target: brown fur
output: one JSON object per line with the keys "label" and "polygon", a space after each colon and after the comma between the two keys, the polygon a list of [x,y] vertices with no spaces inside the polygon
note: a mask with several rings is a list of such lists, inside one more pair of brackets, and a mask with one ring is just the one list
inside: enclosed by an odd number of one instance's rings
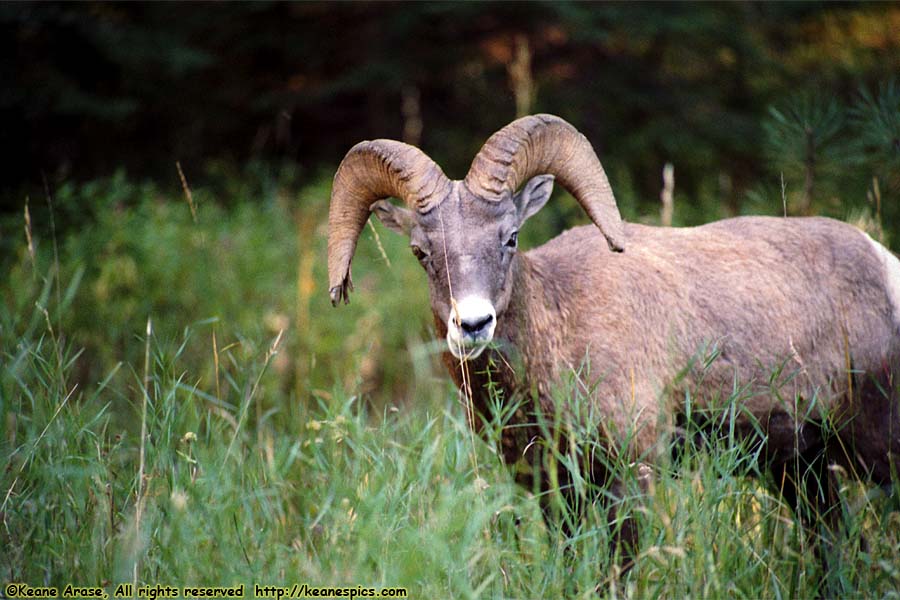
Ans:
{"label": "brown fur", "polygon": [[[741,405],[753,416],[739,415],[735,430],[755,434],[754,420],[766,433],[763,456],[773,476],[773,483],[806,522],[813,523],[822,515],[830,528],[836,527],[837,485],[828,464],[839,463],[849,473],[886,485],[900,464],[900,412],[893,373],[900,357],[900,336],[883,278],[883,271],[868,240],[852,226],[828,219],[747,217],[722,221],[695,228],[674,229],[625,224],[627,251],[614,254],[594,226],[578,227],[515,259],[512,267],[513,291],[506,311],[498,317],[497,348],[468,365],[474,406],[490,419],[484,371],[495,364],[492,379],[506,397],[532,393],[543,414],[554,414],[553,388],[566,373],[589,363],[591,380],[584,383],[604,420],[601,435],[615,437],[637,432],[629,441],[630,458],[652,463],[659,455],[660,441],[669,439],[688,391],[697,410],[728,397],[736,382],[747,385]],[[532,409],[523,411],[502,432],[501,447],[507,463],[540,461],[534,442],[541,434]],[[681,371],[714,345],[718,356],[706,367]],[[462,365],[447,352],[443,359],[456,384],[462,388]],[[609,484],[603,464],[589,464],[590,474],[598,485]],[[536,482],[520,470],[519,482],[546,491],[547,476]],[[636,533],[628,521],[620,540],[633,545]],[[446,334],[444,320],[434,314],[439,334]],[[824,435],[824,419],[830,419],[830,437]],[[556,478],[565,484],[569,477],[560,472]],[[622,438],[606,441],[619,448]]]}
{"label": "brown fur", "polygon": [[[578,227],[519,257],[513,270],[516,290],[505,315],[499,317],[495,337],[520,350],[524,371],[504,378],[509,391],[536,389],[544,400],[563,370],[579,368],[587,358],[594,378],[593,396],[610,422],[609,431],[628,432],[637,421],[640,429],[632,449],[636,456],[648,457],[660,436],[659,426],[672,420],[659,416],[660,398],[665,395],[671,412],[688,389],[700,408],[713,399],[728,397],[736,380],[751,387],[743,405],[762,423],[783,412],[793,424],[809,413],[807,403],[816,400],[810,414],[816,419],[857,411],[865,416],[867,407],[846,408],[849,357],[854,370],[878,374],[900,354],[900,339],[882,279],[882,270],[863,235],[847,224],[820,218],[791,219],[750,217],[722,221],[695,228],[671,229],[626,224],[627,252],[613,254],[595,227]],[[900,451],[900,422],[885,400],[872,417],[856,417],[871,420],[870,436],[854,436],[856,450],[867,457],[867,471],[890,473],[890,456],[880,450]],[[706,370],[690,370],[675,390],[672,386],[680,371],[705,349],[714,346],[720,354]],[[447,353],[451,373],[460,384],[458,362]],[[769,376],[782,365],[784,376],[772,385]],[[487,356],[469,367],[475,373],[488,361]]]}

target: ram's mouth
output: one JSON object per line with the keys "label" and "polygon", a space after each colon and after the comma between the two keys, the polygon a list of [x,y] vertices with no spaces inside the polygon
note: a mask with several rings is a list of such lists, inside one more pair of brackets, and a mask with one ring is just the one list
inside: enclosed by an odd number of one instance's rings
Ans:
{"label": "ram's mouth", "polygon": [[456,359],[467,360],[473,360],[479,356],[488,346],[491,340],[490,338],[482,340],[464,340],[457,339],[451,336],[449,331],[446,340],[450,352]]}

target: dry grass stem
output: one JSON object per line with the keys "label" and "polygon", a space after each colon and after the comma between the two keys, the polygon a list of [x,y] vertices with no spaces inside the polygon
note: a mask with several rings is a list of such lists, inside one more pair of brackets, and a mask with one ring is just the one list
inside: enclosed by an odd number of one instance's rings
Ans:
{"label": "dry grass stem", "polygon": [[59,313],[62,309],[61,302],[60,265],[58,246],[56,234],[55,221],[52,197],[50,193],[49,185],[45,176],[43,176],[43,181],[49,213],[54,260],[53,265],[53,270],[55,281],[55,288],[57,303],[57,324],[61,334],[60,317]]}
{"label": "dry grass stem", "polygon": [[[139,450],[139,458],[135,522],[135,539],[138,540],[140,535],[140,529],[143,513],[144,481],[147,429],[147,407],[149,399],[150,371],[150,342],[152,334],[152,320],[148,317],[146,329],[142,406],[141,415],[141,432]],[[140,557],[136,556],[133,566],[133,585],[137,588],[140,562]]]}
{"label": "dry grass stem", "polygon": [[[461,390],[464,395],[467,420],[471,445],[471,455],[476,481],[481,481],[475,443],[475,423],[474,408],[468,362],[460,342],[458,349],[459,358],[459,367],[463,384]],[[448,287],[452,308],[451,313],[458,319],[457,305],[453,291],[448,262],[444,222],[440,205],[438,205],[438,214],[441,226],[441,237],[443,249],[445,271],[447,276]]]}
{"label": "dry grass stem", "polygon": [[221,400],[220,381],[220,365],[216,334],[215,329],[213,329],[212,336],[212,340],[214,363],[215,385],[217,399]]}
{"label": "dry grass stem", "polygon": [[670,163],[666,163],[663,170],[663,187],[660,194],[661,202],[661,224],[666,227],[670,227],[672,224],[674,209],[674,166]]}
{"label": "dry grass stem", "polygon": [[192,218],[195,224],[197,223],[197,213],[195,203],[194,203],[191,190],[187,182],[181,166],[180,161],[176,161],[176,166],[182,187],[191,212]]}
{"label": "dry grass stem", "polygon": [[780,175],[781,193],[782,200],[783,204],[783,216],[786,217],[788,216],[787,206],[786,191],[786,187],[783,170]]}
{"label": "dry grass stem", "polygon": [[29,208],[29,201],[27,197],[26,200],[24,210],[25,231],[28,253],[33,266],[36,266],[35,251],[32,234],[32,226]]}
{"label": "dry grass stem", "polygon": [[382,257],[386,263],[388,267],[392,266],[389,258],[383,246],[378,233],[371,220],[367,222],[371,230],[378,249]]}

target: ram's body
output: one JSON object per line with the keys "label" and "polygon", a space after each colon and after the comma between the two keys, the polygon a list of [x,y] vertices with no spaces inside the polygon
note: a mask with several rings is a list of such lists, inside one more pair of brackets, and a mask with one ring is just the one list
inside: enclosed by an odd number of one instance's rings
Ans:
{"label": "ram's body", "polygon": [[[848,405],[849,371],[881,378],[900,355],[900,261],[857,228],[825,218],[742,217],[691,228],[667,228],[625,224],[627,252],[613,253],[595,226],[579,226],[522,255],[513,267],[517,292],[495,334],[499,352],[515,354],[493,363],[521,363],[525,369],[502,379],[509,391],[534,389],[549,402],[552,388],[573,371],[589,372],[591,396],[608,422],[608,431],[619,431],[631,438],[635,454],[647,459],[674,415],[681,411],[687,391],[699,411],[709,402],[726,398],[741,385],[742,421],[754,420],[770,429],[770,453],[782,456],[801,450],[816,437],[799,435],[806,423],[814,425],[827,415],[861,419],[846,430],[858,433],[862,422],[865,435],[855,435],[856,470],[864,469],[882,484],[890,479],[890,459],[885,442],[900,454],[900,415],[886,397],[855,398],[869,406]],[[462,385],[459,361],[447,353],[445,357],[452,376]],[[474,360],[469,373],[482,372],[492,356],[485,355]],[[435,315],[440,334],[446,334],[442,319]]]}
{"label": "ram's body", "polygon": [[[830,463],[841,463],[848,472],[885,484],[900,470],[900,401],[895,374],[900,374],[900,260],[853,226],[823,218],[742,217],[693,228],[659,228],[622,222],[606,175],[587,139],[559,117],[536,115],[515,121],[492,136],[477,155],[464,181],[452,181],[419,149],[387,139],[360,143],[348,153],[336,175],[329,218],[329,271],[332,302],[346,301],[351,287],[350,264],[357,240],[372,210],[387,226],[410,236],[412,249],[426,272],[437,331],[448,340],[444,359],[456,383],[471,395],[477,409],[490,419],[489,387],[526,401],[502,433],[505,460],[540,460],[535,442],[545,431],[535,424],[539,416],[578,412],[558,388],[574,374],[596,417],[599,440],[651,463],[685,412],[688,397],[695,414],[726,398],[736,398],[735,417],[728,424],[747,434],[763,433],[762,469],[772,469],[778,489],[808,522],[815,513],[834,521],[837,485]],[[574,197],[597,226],[576,227],[528,253],[516,251],[518,228],[548,200],[553,180],[552,174]],[[596,483],[618,485],[601,461],[591,459],[588,476]],[[404,199],[412,211],[382,201],[391,195]]]}

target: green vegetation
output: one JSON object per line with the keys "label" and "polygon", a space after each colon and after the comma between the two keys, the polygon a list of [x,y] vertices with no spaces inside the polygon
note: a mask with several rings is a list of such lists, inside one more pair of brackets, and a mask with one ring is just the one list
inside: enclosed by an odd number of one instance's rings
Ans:
{"label": "green vegetation", "polygon": [[[28,215],[5,222],[2,233],[12,248],[0,308],[0,454],[6,467],[0,479],[0,579],[39,585],[115,585],[121,582],[182,585],[281,584],[406,587],[412,597],[594,597],[594,590],[635,597],[810,597],[824,576],[791,511],[755,480],[737,476],[747,458],[725,434],[718,453],[694,448],[659,472],[650,499],[626,498],[623,508],[642,526],[638,566],[623,576],[608,552],[609,526],[596,508],[575,519],[571,541],[543,522],[537,497],[513,483],[512,473],[467,425],[465,409],[435,358],[425,280],[401,239],[378,226],[365,232],[353,267],[357,291],[350,306],[332,310],[323,286],[327,179],[302,185],[288,172],[278,177],[223,177],[221,185],[192,190],[196,219],[185,198],[119,177],[59,190],[52,199],[53,215],[72,215],[87,202],[95,215],[82,227],[71,227],[54,239],[46,200],[30,199]],[[839,544],[827,581],[845,597],[898,597],[900,577],[900,517],[889,502],[848,481],[845,486],[851,542]],[[869,544],[864,552],[853,540],[861,531]],[[553,230],[547,220],[534,229]]]}

